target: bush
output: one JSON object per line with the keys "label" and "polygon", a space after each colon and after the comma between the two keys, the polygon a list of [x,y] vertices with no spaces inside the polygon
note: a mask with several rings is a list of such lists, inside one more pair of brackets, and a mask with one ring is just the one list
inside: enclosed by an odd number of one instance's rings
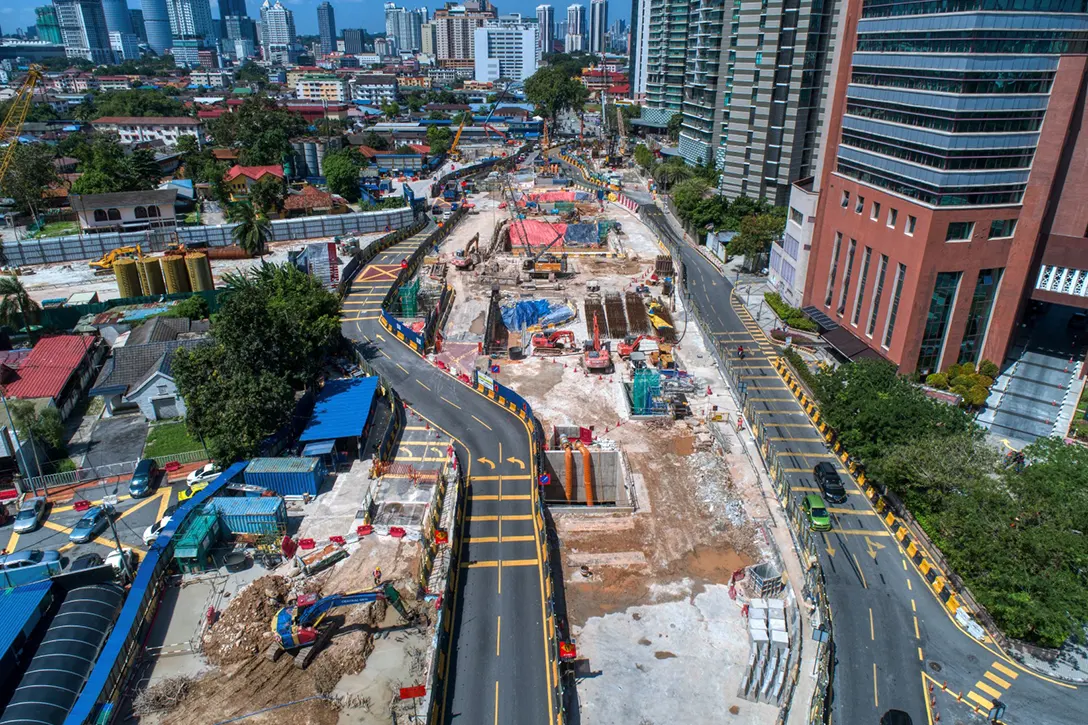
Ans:
{"label": "bush", "polygon": [[972,375],[968,374],[960,374],[953,376],[950,372],[950,385],[951,389],[958,392],[963,392],[956,389],[961,389],[966,390],[973,386],[975,382]]}
{"label": "bush", "polygon": [[999,375],[999,369],[998,365],[991,361],[986,359],[985,358],[979,366],[979,373],[989,378],[994,379]]}
{"label": "bush", "polygon": [[816,323],[806,317],[801,310],[790,305],[784,301],[778,293],[771,292],[764,294],[764,299],[768,305],[782,321],[791,327],[804,331],[816,332],[820,329]]}
{"label": "bush", "polygon": [[942,390],[947,390],[949,387],[949,382],[948,375],[943,373],[933,373],[926,377],[926,385],[930,387]]}
{"label": "bush", "polygon": [[964,405],[972,407],[980,407],[985,403],[989,395],[989,389],[981,385],[977,384],[967,390],[962,396]]}
{"label": "bush", "polygon": [[815,376],[798,352],[791,347],[786,347],[781,354],[786,358],[810,391],[814,389],[815,380]]}

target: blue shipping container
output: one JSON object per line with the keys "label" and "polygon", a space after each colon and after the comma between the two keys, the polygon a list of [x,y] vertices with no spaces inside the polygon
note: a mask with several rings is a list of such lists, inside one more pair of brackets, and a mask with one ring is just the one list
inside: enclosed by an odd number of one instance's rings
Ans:
{"label": "blue shipping container", "polygon": [[307,494],[316,495],[326,476],[326,466],[321,458],[257,458],[250,461],[245,470],[244,479],[246,484],[255,485],[271,490],[283,496],[294,495],[299,496]]}
{"label": "blue shipping container", "polygon": [[284,499],[278,496],[266,496],[257,498],[245,497],[218,497],[209,502],[209,509],[217,510],[220,521],[224,528],[232,534],[246,534],[269,535],[281,533],[285,530],[287,523],[287,513]]}

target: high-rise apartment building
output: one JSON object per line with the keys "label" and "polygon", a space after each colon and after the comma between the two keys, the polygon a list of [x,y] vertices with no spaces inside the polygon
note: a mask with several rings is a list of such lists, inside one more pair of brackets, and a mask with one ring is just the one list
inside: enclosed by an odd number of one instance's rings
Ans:
{"label": "high-rise apartment building", "polygon": [[576,4],[568,7],[567,11],[566,32],[564,42],[564,48],[567,53],[587,50],[586,39],[585,6]]}
{"label": "high-rise apartment building", "polygon": [[414,10],[398,7],[392,1],[384,4],[386,36],[395,40],[399,51],[417,51],[422,48],[421,29],[425,16]]}
{"label": "high-rise apartment building", "polygon": [[646,61],[646,102],[642,116],[644,120],[661,125],[666,124],[673,115],[682,112],[688,32],[689,0],[647,0],[649,4]]}
{"label": "high-rise apartment building", "polygon": [[218,0],[218,4],[220,19],[231,16],[238,17],[246,17],[248,14],[244,0]]}
{"label": "high-rise apartment building", "polygon": [[536,72],[539,56],[538,29],[536,25],[522,22],[520,15],[501,16],[498,21],[492,21],[474,31],[475,81],[492,82],[501,78],[522,82]]}
{"label": "high-rise apartment building", "polygon": [[650,10],[651,0],[632,0],[629,48],[629,72],[630,98],[636,102],[642,104],[646,103],[647,85],[648,55],[648,37],[650,33]]}
{"label": "high-rise apartment building", "polygon": [[131,17],[129,13],[126,0],[102,0],[103,13],[105,18],[108,31],[114,32],[131,34],[133,32],[131,22]]}
{"label": "high-rise apartment building", "polygon": [[345,53],[350,54],[359,54],[363,52],[365,33],[362,29],[349,29],[343,30]]}
{"label": "high-rise apartment building", "polygon": [[441,67],[453,67],[474,68],[474,57],[475,29],[498,17],[493,6],[486,0],[469,0],[461,4],[447,3],[445,7],[435,11],[433,21],[436,28],[436,56]]}
{"label": "high-rise apartment building", "polygon": [[133,9],[129,8],[130,21],[132,26],[133,32],[137,37],[141,43],[147,43],[147,33],[142,9]]}
{"label": "high-rise apartment building", "polygon": [[336,38],[337,34],[334,10],[330,2],[326,1],[319,5],[317,9],[318,25],[321,52],[326,55],[336,51]]}
{"label": "high-rise apartment building", "polygon": [[421,25],[421,52],[427,55],[434,56],[436,53],[437,42],[436,25],[432,22],[428,22]]}
{"label": "high-rise apartment building", "polygon": [[39,39],[46,42],[58,45],[63,44],[59,25],[55,8],[51,5],[39,7],[35,10],[37,20],[36,24]]}
{"label": "high-rise apartment building", "polygon": [[123,33],[114,31],[110,31],[109,35],[111,46],[119,61],[132,60],[140,59],[139,44],[139,38],[133,33]]}
{"label": "high-rise apartment building", "polygon": [[[1061,347],[1073,339],[1064,321],[1088,307],[1088,111],[1088,13],[1082,0],[1016,3],[975,0],[924,2],[849,0],[853,24],[844,32],[844,46],[852,54],[841,63],[827,127],[832,149],[826,156],[804,299],[872,350],[898,364],[901,372],[924,374],[959,363],[999,362],[1037,329],[1052,349],[1084,355]],[[1035,316],[1030,325],[1018,325],[1026,314]]]}
{"label": "high-rise apartment building", "polygon": [[141,0],[148,46],[161,58],[171,46],[172,42],[170,23],[166,0]]}
{"label": "high-rise apartment building", "polygon": [[113,63],[115,59],[111,46],[101,0],[54,0],[54,6],[64,48],[68,58],[83,58],[99,64]]}
{"label": "high-rise apartment building", "polygon": [[276,0],[275,5],[270,5],[269,0],[265,0],[260,9],[261,19],[261,42],[263,58],[267,61],[286,64],[293,63],[297,57],[296,34],[293,13],[282,5],[281,0]]}
{"label": "high-rise apartment building", "polygon": [[555,25],[554,8],[550,5],[545,4],[537,6],[536,10],[536,14],[539,31],[539,35],[540,51],[543,56],[554,52],[555,34]]}
{"label": "high-rise apartment building", "polygon": [[171,33],[174,40],[202,40],[206,45],[210,45],[215,40],[216,34],[212,18],[209,0],[167,0],[167,10],[170,23]]}
{"label": "high-rise apartment building", "polygon": [[608,11],[607,0],[591,0],[589,13],[588,36],[588,50],[592,53],[604,53],[606,49],[605,41],[608,21]]}

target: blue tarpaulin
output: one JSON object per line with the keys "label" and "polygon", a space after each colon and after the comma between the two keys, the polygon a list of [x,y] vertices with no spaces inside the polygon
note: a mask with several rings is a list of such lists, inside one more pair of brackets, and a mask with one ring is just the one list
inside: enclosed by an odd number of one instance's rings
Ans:
{"label": "blue tarpaulin", "polygon": [[564,240],[569,243],[580,245],[593,245],[598,243],[599,239],[599,235],[596,224],[586,223],[581,223],[577,224],[568,224],[565,231]]}
{"label": "blue tarpaulin", "polygon": [[517,302],[513,305],[503,306],[501,310],[503,322],[508,330],[519,330],[539,324],[544,325],[557,324],[573,317],[574,313],[568,306],[554,304],[546,300],[529,300]]}

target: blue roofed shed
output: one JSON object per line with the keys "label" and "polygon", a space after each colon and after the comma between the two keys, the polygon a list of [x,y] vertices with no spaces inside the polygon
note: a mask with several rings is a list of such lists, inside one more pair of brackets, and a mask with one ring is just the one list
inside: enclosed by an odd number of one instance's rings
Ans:
{"label": "blue roofed shed", "polygon": [[[14,673],[19,665],[24,665],[31,653],[24,652],[24,648],[53,602],[52,580],[45,580],[21,586],[0,589],[0,671]],[[12,688],[18,682],[10,682]]]}
{"label": "blue roofed shed", "polygon": [[318,394],[310,420],[298,441],[312,451],[303,455],[313,455],[319,448],[323,452],[331,449],[327,446],[310,446],[317,443],[333,442],[336,450],[357,454],[363,447],[373,417],[378,385],[378,377],[365,377],[329,380]]}

